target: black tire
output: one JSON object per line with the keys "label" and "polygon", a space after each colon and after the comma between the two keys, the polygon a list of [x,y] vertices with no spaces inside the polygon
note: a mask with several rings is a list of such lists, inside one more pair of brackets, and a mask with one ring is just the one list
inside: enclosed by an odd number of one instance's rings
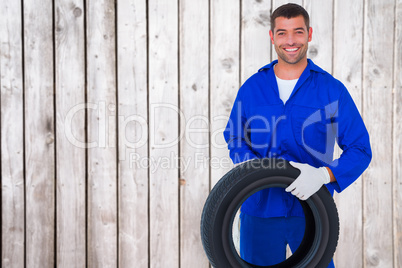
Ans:
{"label": "black tire", "polygon": [[281,187],[285,188],[293,182],[296,177],[300,174],[299,170],[293,167],[285,160],[264,158],[266,159],[256,159],[242,164],[231,170],[214,186],[207,199],[201,216],[201,236],[204,249],[212,267],[222,268],[253,267],[295,267],[299,268],[310,267],[326,268],[332,259],[337,245],[339,234],[339,219],[337,209],[333,199],[327,188],[323,186],[318,192],[305,201],[300,201],[305,215],[306,224],[304,237],[298,249],[287,260],[272,266],[258,266],[245,262],[237,253],[234,246],[232,235],[232,227],[235,214],[245,200],[253,194],[265,188],[276,187]]}

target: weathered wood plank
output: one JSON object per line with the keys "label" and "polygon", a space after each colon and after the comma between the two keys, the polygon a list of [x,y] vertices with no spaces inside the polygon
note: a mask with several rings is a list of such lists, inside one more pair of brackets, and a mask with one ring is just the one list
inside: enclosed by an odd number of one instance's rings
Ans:
{"label": "weathered wood plank", "polygon": [[264,0],[260,1],[250,0],[242,0],[241,36],[241,83],[243,83],[252,75],[258,71],[258,69],[267,64],[271,61],[271,44],[269,35],[270,25],[271,6],[272,2],[271,0]]}
{"label": "weathered wood plank", "polygon": [[313,29],[312,41],[309,44],[307,56],[323,69],[332,74],[332,59],[333,53],[332,49],[333,39],[333,0],[328,0],[319,2],[312,1],[305,1],[305,8],[309,14],[310,18],[310,25]]}
{"label": "weathered wood plank", "polygon": [[1,202],[2,224],[1,267],[13,267],[20,268],[24,267],[24,195],[24,167],[23,106],[23,92],[22,21],[21,16],[15,14],[21,14],[21,1],[0,1],[0,61],[1,109]]}
{"label": "weathered wood plank", "polygon": [[41,5],[33,1],[24,1],[24,50],[25,60],[24,64],[25,96],[25,129],[26,203],[26,267],[54,267],[54,261],[55,249],[54,245],[55,225],[55,180],[54,119],[53,56],[52,1],[42,1]]}
{"label": "weathered wood plank", "polygon": [[[334,17],[334,44],[333,75],[345,85],[354,100],[357,107],[361,112],[362,98],[362,53],[356,53],[356,51],[362,51],[363,47],[362,37],[363,27],[363,2],[357,1],[340,0],[335,2]],[[359,178],[356,182],[339,195],[335,195],[340,221],[340,235],[336,255],[334,259],[336,266],[343,267],[363,267],[363,252],[362,247],[363,243],[362,226],[362,178]],[[316,32],[317,31],[313,31],[313,36]],[[345,38],[346,35],[351,38]]]}
{"label": "weathered wood plank", "polygon": [[394,21],[395,1],[391,0],[377,1],[365,0],[365,14],[363,50],[364,55],[363,60],[363,89],[363,115],[370,134],[373,157],[371,164],[364,176],[363,190],[364,200],[364,267],[393,267],[392,208],[392,106],[392,89],[393,43]]}
{"label": "weathered wood plank", "polygon": [[86,262],[85,217],[85,186],[86,182],[85,157],[85,149],[82,144],[85,140],[85,113],[83,107],[76,109],[85,102],[85,51],[83,1],[79,0],[61,1],[55,0],[55,11],[56,29],[55,33],[56,61],[56,134],[57,196],[57,202],[56,206],[57,212],[57,267],[84,267]]}
{"label": "weathered wood plank", "polygon": [[178,80],[178,10],[177,1],[152,0],[148,2],[149,34],[149,89],[150,159],[151,163],[150,172],[150,267],[179,267],[179,173],[177,156],[179,139]]}
{"label": "weathered wood plank", "polygon": [[116,128],[116,90],[115,49],[115,1],[111,0],[86,1],[87,19],[87,98],[89,107],[88,114],[88,140],[90,148],[88,154],[88,267],[117,267],[117,202],[116,189],[117,185]]}
{"label": "weathered wood plank", "polygon": [[147,116],[148,111],[147,96],[147,63],[146,0],[122,0],[117,4],[118,52],[118,98],[119,104],[118,108],[119,122],[119,160],[118,164],[119,178],[119,221],[119,267],[148,267],[148,169],[142,160],[148,158],[148,150],[147,141],[148,137]]}
{"label": "weathered wood plank", "polygon": [[208,1],[181,0],[180,6],[180,108],[183,113],[181,117],[180,126],[187,133],[180,141],[180,220],[180,267],[207,268],[209,263],[202,247],[199,228],[202,209],[209,192],[209,134],[208,106],[209,96],[208,81],[209,23],[208,19],[209,9]]}
{"label": "weathered wood plank", "polygon": [[225,141],[222,134],[226,126],[234,100],[240,85],[240,74],[239,70],[240,66],[239,34],[240,30],[240,4],[239,0],[236,1],[226,0],[211,1],[211,6],[210,61],[210,106],[211,142],[211,161],[210,165],[211,171],[211,187],[227,172],[233,167],[232,162],[229,157],[229,152]]}
{"label": "weathered wood plank", "polygon": [[395,41],[395,50],[394,60],[395,64],[394,75],[394,95],[393,126],[394,133],[393,134],[393,212],[394,217],[393,221],[394,231],[394,267],[402,267],[402,167],[402,119],[402,64],[401,60],[402,56],[402,0],[397,0],[396,3],[395,34],[396,32]]}

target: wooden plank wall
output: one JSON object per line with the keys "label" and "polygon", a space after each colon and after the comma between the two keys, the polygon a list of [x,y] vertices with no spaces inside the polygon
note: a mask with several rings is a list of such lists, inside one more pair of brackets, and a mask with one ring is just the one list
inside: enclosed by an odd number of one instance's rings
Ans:
{"label": "wooden plank wall", "polygon": [[[64,0],[0,1],[1,173],[1,267],[209,267],[199,238],[199,224],[202,207],[210,189],[232,167],[222,133],[239,86],[259,68],[277,57],[269,39],[269,12],[287,1],[277,0],[167,0]],[[365,121],[371,137],[373,157],[370,167],[353,185],[335,197],[340,215],[341,233],[335,259],[336,267],[402,267],[402,120],[402,1],[297,0],[310,12],[313,35],[308,56],[346,85]]]}
{"label": "wooden plank wall", "polygon": [[148,94],[147,89],[148,85],[147,74],[147,45],[146,0],[128,0],[119,2],[117,9],[117,43],[118,107],[118,129],[123,130],[118,132],[118,153],[119,157],[118,166],[118,177],[119,181],[118,194],[118,209],[119,213],[118,220],[118,245],[119,267],[130,267],[134,262],[140,267],[148,267],[149,228],[148,223],[148,168],[130,164],[130,155],[135,158],[140,155],[144,158],[148,158],[148,147],[146,142],[148,135],[147,121],[148,117]]}
{"label": "wooden plank wall", "polygon": [[55,41],[55,90],[56,122],[56,199],[56,215],[57,237],[56,252],[64,252],[64,254],[56,254],[56,261],[58,267],[72,266],[77,267],[84,265],[86,259],[86,165],[82,164],[86,162],[86,152],[84,146],[70,142],[66,135],[72,136],[81,143],[85,142],[85,114],[82,110],[75,114],[73,107],[80,108],[85,101],[86,83],[85,58],[84,7],[84,2],[79,0],[68,3],[61,1],[54,1],[55,15],[55,25],[56,29],[54,37]]}
{"label": "wooden plank wall", "polygon": [[179,128],[179,116],[177,109],[179,102],[179,77],[178,54],[179,50],[178,39],[178,1],[153,0],[148,2],[148,14],[149,22],[148,27],[149,53],[148,57],[149,63],[149,93],[150,115],[149,121],[150,153],[149,157],[151,161],[167,160],[167,165],[163,167],[151,168],[150,175],[149,219],[150,233],[150,267],[179,267],[179,261],[179,175],[179,165],[170,157],[178,155],[179,145],[177,141]]}
{"label": "wooden plank wall", "polygon": [[3,1],[0,4],[0,33],[1,37],[0,48],[0,75],[1,97],[1,112],[0,116],[1,130],[1,209],[2,213],[1,222],[2,226],[1,231],[2,244],[1,245],[2,266],[7,267],[24,267],[25,237],[25,207],[24,138],[24,110],[23,45],[22,31],[23,27],[22,15],[17,16],[14,14],[21,14],[22,8],[20,2],[7,3]]}
{"label": "wooden plank wall", "polygon": [[[334,76],[341,80],[348,89],[358,108],[362,114],[362,58],[363,53],[358,53],[354,50],[350,49],[352,47],[359,51],[363,50],[363,2],[349,1],[335,1],[334,22],[334,45],[333,72]],[[337,205],[341,221],[341,226],[342,232],[339,239],[339,246],[335,257],[335,261],[339,267],[363,267],[363,238],[362,227],[363,199],[362,184],[363,180],[361,176],[352,186],[347,188],[336,200]],[[344,38],[344,36],[353,36],[353,38]],[[340,246],[342,245],[351,245],[349,246]]]}
{"label": "wooden plank wall", "polygon": [[188,126],[184,131],[185,136],[180,142],[180,155],[183,160],[180,164],[180,206],[179,217],[180,223],[180,267],[208,267],[208,262],[205,258],[199,239],[199,228],[193,228],[199,225],[203,203],[199,200],[205,200],[209,192],[209,165],[205,165],[206,161],[195,161],[196,158],[209,156],[209,112],[207,108],[209,103],[209,76],[208,72],[209,66],[209,3],[205,1],[198,1],[186,0],[180,2],[179,11],[179,55],[180,73],[179,86],[180,108],[183,113],[180,119],[180,126]]}
{"label": "wooden plank wall", "polygon": [[55,122],[54,85],[54,67],[53,18],[52,1],[46,0],[41,7],[32,1],[23,3],[23,45],[24,57],[23,62],[24,68],[23,72],[24,90],[24,117],[25,189],[25,261],[27,267],[34,267],[41,263],[46,267],[54,266],[55,262],[55,252],[54,248],[56,233],[55,220],[56,216],[55,205],[56,201],[55,190],[56,181],[55,176]]}
{"label": "wooden plank wall", "polygon": [[[389,38],[395,35],[393,27],[388,30],[382,30],[389,25],[394,25],[395,7],[395,2],[390,0],[381,2],[369,0],[365,2],[363,46],[363,89],[369,88],[371,90],[363,90],[363,114],[367,120],[367,126],[372,138],[372,144],[373,158],[370,169],[365,173],[363,183],[363,250],[365,254],[364,263],[365,267],[391,267],[393,263],[393,232],[378,232],[379,228],[386,230],[392,230],[393,221],[391,216],[392,212],[392,131],[383,131],[392,129],[392,120],[386,120],[392,117],[392,95],[394,56],[394,42],[388,42]],[[379,10],[382,11],[383,17],[377,16]],[[372,107],[381,107],[380,112]],[[369,243],[369,241],[376,241],[376,243]]]}
{"label": "wooden plank wall", "polygon": [[402,60],[401,62],[402,54],[402,0],[397,0],[395,8],[395,20],[394,55],[393,98],[393,137],[392,135],[393,147],[392,161],[393,172],[392,176],[393,180],[393,201],[392,199],[393,207],[393,231],[394,267],[398,267],[402,266],[402,170],[401,166],[402,160],[402,141],[400,137],[402,136],[402,120],[400,119],[402,115]]}

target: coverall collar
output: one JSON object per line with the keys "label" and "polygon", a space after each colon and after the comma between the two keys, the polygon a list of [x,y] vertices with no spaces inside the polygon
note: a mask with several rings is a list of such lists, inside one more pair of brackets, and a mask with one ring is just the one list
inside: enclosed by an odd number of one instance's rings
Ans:
{"label": "coverall collar", "polygon": [[[311,72],[326,73],[326,71],[325,71],[318,66],[314,64],[312,60],[311,59],[307,59],[308,63],[306,67],[301,75],[298,80],[296,85],[289,98],[289,101],[293,95],[297,92],[300,87],[307,79],[310,76]],[[278,60],[275,60],[270,63],[259,69],[258,72],[266,70],[268,73],[268,75],[273,83],[269,85],[271,85],[277,93],[278,97],[279,97],[278,85],[277,85],[273,66],[277,63],[278,63]]]}
{"label": "coverall collar", "polygon": [[[312,71],[324,73],[326,72],[318,66],[314,64],[314,63],[311,59],[307,59],[308,63],[306,68],[303,72],[299,79],[302,78],[304,72],[305,73],[307,71]],[[278,63],[278,60],[275,60],[270,63],[264,66],[257,71],[259,72],[264,70],[273,69],[273,66]]]}

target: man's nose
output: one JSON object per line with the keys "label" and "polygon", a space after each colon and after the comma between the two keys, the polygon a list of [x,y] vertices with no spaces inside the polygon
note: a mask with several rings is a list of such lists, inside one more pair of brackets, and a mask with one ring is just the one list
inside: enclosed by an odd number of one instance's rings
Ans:
{"label": "man's nose", "polygon": [[293,34],[288,34],[287,37],[287,42],[289,46],[291,46],[295,44],[295,39]]}

